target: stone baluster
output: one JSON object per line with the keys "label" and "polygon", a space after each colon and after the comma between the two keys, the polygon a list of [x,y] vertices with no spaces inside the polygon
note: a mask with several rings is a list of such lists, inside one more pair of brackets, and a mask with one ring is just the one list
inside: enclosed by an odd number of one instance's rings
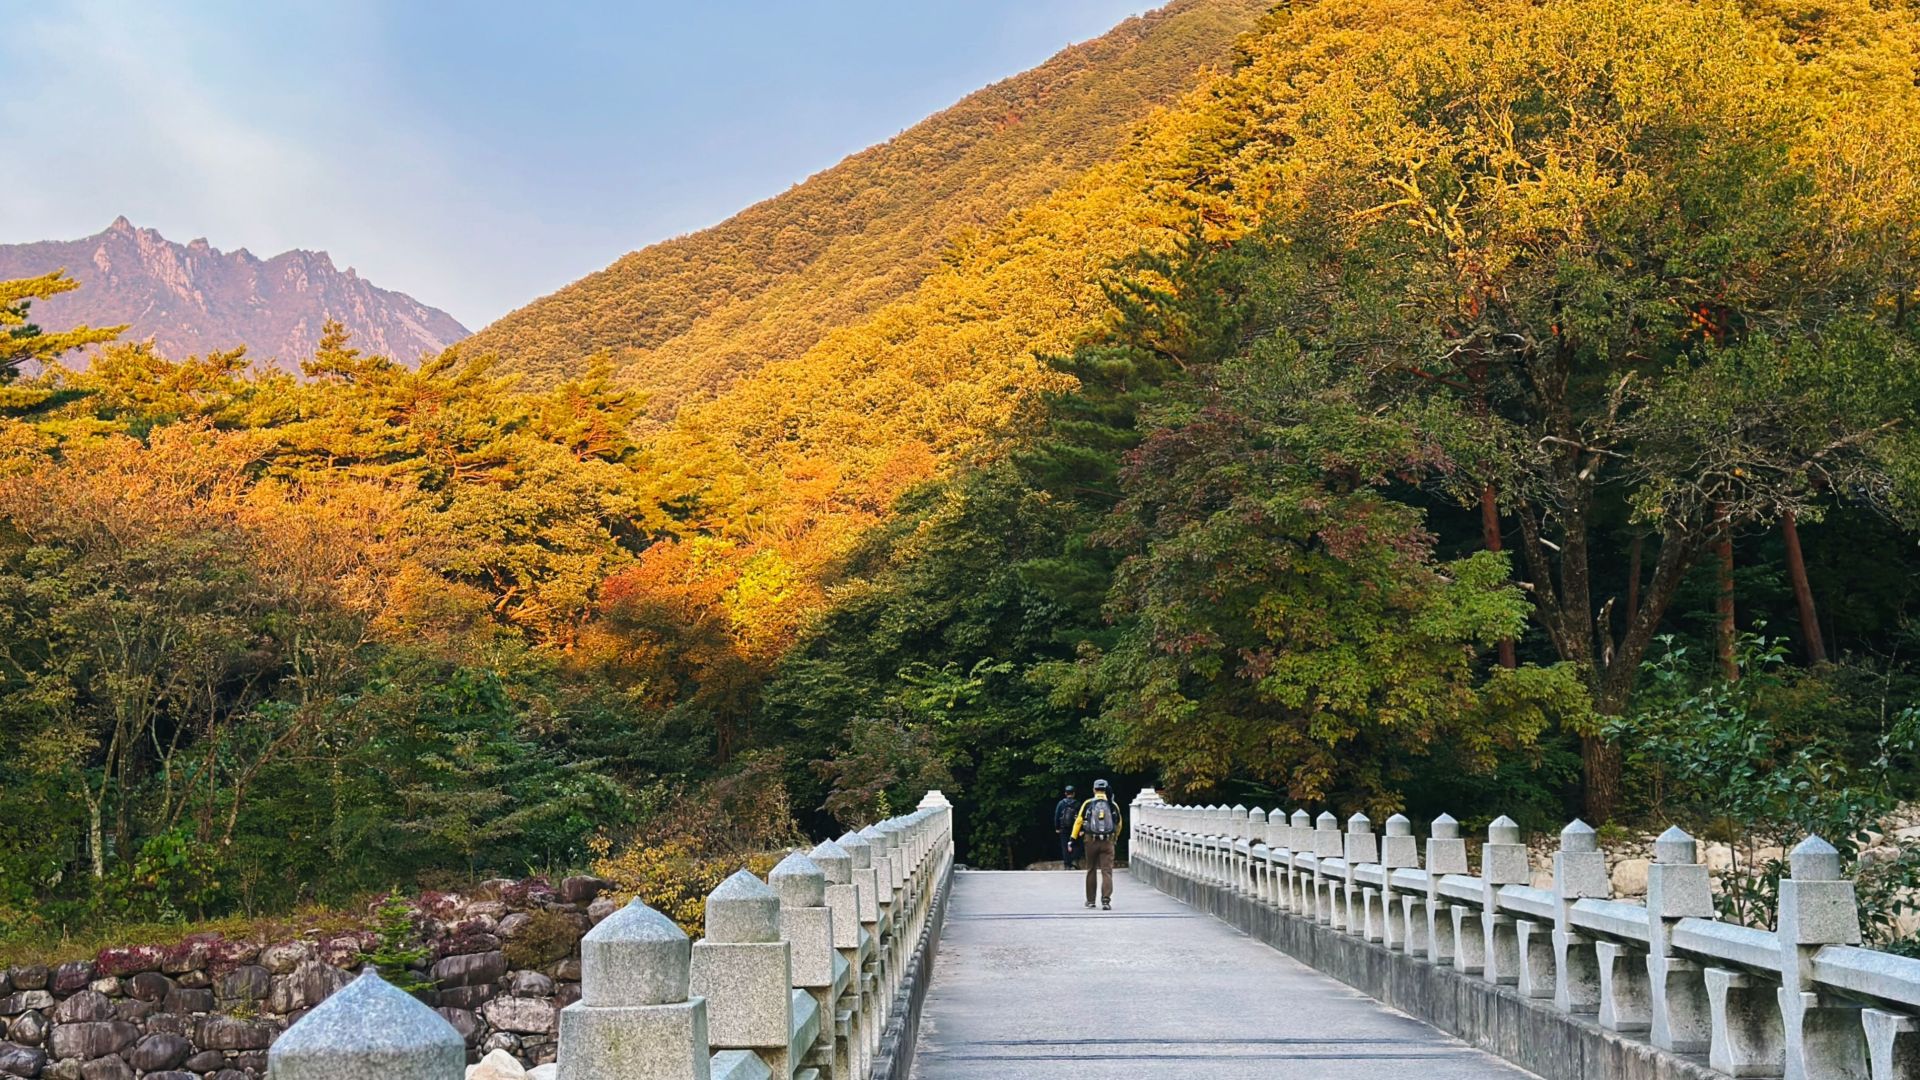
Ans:
{"label": "stone baluster", "polygon": [[1483,892],[1481,916],[1485,954],[1483,977],[1490,983],[1517,984],[1520,973],[1518,935],[1514,917],[1499,911],[1498,891],[1501,886],[1512,884],[1528,884],[1531,879],[1528,851],[1520,839],[1520,831],[1516,823],[1503,815],[1490,822],[1487,843],[1483,845],[1481,873]]}
{"label": "stone baluster", "polygon": [[1869,1080],[1903,1080],[1920,1075],[1920,1018],[1868,1007],[1861,1012],[1868,1053]]}
{"label": "stone baluster", "polygon": [[861,990],[861,975],[868,939],[861,924],[858,888],[852,881],[853,860],[849,850],[834,841],[825,841],[810,851],[810,858],[821,868],[826,882],[823,900],[832,913],[833,946],[838,960],[834,972],[838,992],[832,1017],[834,1033],[834,1078],[865,1078],[869,1064],[866,1054],[867,1002]]}
{"label": "stone baluster", "polygon": [[1292,852],[1290,863],[1290,882],[1293,893],[1291,904],[1295,913],[1307,919],[1317,919],[1311,867],[1311,857],[1314,850],[1312,819],[1304,809],[1295,809],[1289,817],[1289,846]]}
{"label": "stone baluster", "polygon": [[1242,893],[1246,891],[1246,869],[1251,857],[1251,845],[1246,833],[1247,825],[1247,807],[1237,804],[1226,811],[1225,829],[1226,879],[1224,883],[1232,893]]}
{"label": "stone baluster", "polygon": [[1270,901],[1283,912],[1295,909],[1292,893],[1292,834],[1286,813],[1280,809],[1274,809],[1268,816],[1267,832],[1270,864]]}
{"label": "stone baluster", "polygon": [[465,1076],[466,1048],[462,1035],[431,1008],[384,981],[370,964],[361,976],[314,1008],[276,1040],[269,1052],[269,1069],[276,1080],[458,1080]]}
{"label": "stone baluster", "polygon": [[[1839,851],[1818,836],[1809,836],[1789,853],[1790,876],[1779,883],[1776,937],[1781,978],[1777,1002],[1784,1033],[1784,1073],[1787,1080],[1812,1080],[1832,1076],[1861,1076],[1868,1070],[1863,1009],[1816,988],[1812,976],[1813,955],[1824,945],[1858,945],[1862,939],[1855,885],[1843,877]],[[1714,1017],[1714,1029],[1717,1037],[1722,1018]]]}
{"label": "stone baluster", "polygon": [[[600,921],[581,941],[581,998],[560,1011],[558,1077],[564,1080],[706,1080],[711,1074],[707,1002],[690,994],[690,944],[687,934],[664,915],[636,900]],[[277,1080],[284,1075],[276,1064],[271,1071]]]}
{"label": "stone baluster", "polygon": [[732,1050],[753,1052],[779,1080],[790,1080],[800,1070],[802,1058],[817,1038],[820,1013],[810,993],[793,989],[791,947],[782,938],[779,893],[744,869],[723,882],[706,898],[705,937],[691,947],[690,982],[693,993],[707,999],[709,1043],[715,1053]]}
{"label": "stone baluster", "polygon": [[846,964],[834,949],[833,913],[826,903],[827,879],[823,868],[807,855],[796,851],[782,860],[768,875],[768,883],[778,895],[781,937],[790,945],[792,986],[805,991],[814,999],[819,1017],[817,1038],[804,1054],[803,1063],[817,1068],[823,1077],[844,1080],[851,1074],[835,1069],[838,994],[846,981]]}
{"label": "stone baluster", "polygon": [[836,841],[848,852],[851,860],[853,882],[856,887],[862,933],[861,965],[856,973],[861,989],[863,1024],[867,1041],[865,1052],[869,1060],[878,1052],[880,1034],[884,1029],[890,1002],[883,995],[882,975],[884,960],[881,948],[880,923],[884,913],[880,899],[879,870],[872,864],[873,845],[859,832],[848,832]]}
{"label": "stone baluster", "polygon": [[1397,812],[1385,822],[1380,855],[1384,883],[1381,892],[1381,920],[1384,944],[1391,950],[1408,952],[1412,955],[1423,956],[1425,951],[1424,910],[1421,914],[1417,947],[1412,933],[1414,926],[1411,914],[1403,916],[1401,906],[1396,902],[1401,896],[1393,886],[1393,871],[1400,868],[1415,869],[1419,867],[1418,844],[1412,833],[1410,820]]}
{"label": "stone baluster", "polygon": [[886,835],[873,825],[860,830],[871,846],[876,893],[880,908],[879,922],[874,935],[876,951],[880,961],[878,968],[880,1016],[883,1028],[890,1016],[894,993],[900,974],[896,955],[899,921],[902,917],[897,905],[895,865]]}
{"label": "stone baluster", "polygon": [[1348,931],[1369,941],[1380,941],[1383,936],[1375,923],[1374,910],[1379,895],[1372,887],[1362,885],[1358,880],[1358,868],[1364,864],[1377,864],[1379,860],[1377,838],[1373,833],[1371,820],[1364,813],[1356,812],[1348,819],[1347,832],[1343,839],[1344,887]]}
{"label": "stone baluster", "polygon": [[1675,825],[1655,840],[1655,860],[1649,867],[1647,901],[1649,933],[1648,976],[1650,1007],[1650,1039],[1656,1047],[1686,1053],[1708,1051],[1711,1033],[1709,1004],[1702,969],[1693,961],[1675,954],[1672,944],[1673,927],[1684,917],[1714,918],[1709,869],[1698,861],[1696,841]]}
{"label": "stone baluster", "polygon": [[1269,902],[1269,886],[1272,868],[1267,832],[1267,813],[1262,807],[1254,806],[1247,813],[1246,822],[1249,850],[1249,861],[1247,875],[1248,893],[1261,902]]}
{"label": "stone baluster", "polygon": [[[1457,820],[1444,813],[1432,822],[1426,849],[1427,886],[1426,911],[1428,957],[1433,963],[1451,965],[1463,971],[1478,972],[1483,949],[1476,949],[1468,953],[1472,968],[1459,968],[1460,949],[1459,934],[1461,920],[1458,906],[1443,898],[1440,888],[1442,876],[1469,874],[1467,850]],[[1473,937],[1476,945],[1480,936],[1476,932]]]}
{"label": "stone baluster", "polygon": [[1220,864],[1220,828],[1221,808],[1210,803],[1205,809],[1201,828],[1202,834],[1203,868],[1201,879],[1211,884],[1218,884],[1223,876]]}
{"label": "stone baluster", "polygon": [[[1598,1010],[1602,986],[1595,941],[1573,929],[1570,916],[1575,903],[1582,898],[1606,899],[1611,896],[1611,881],[1595,830],[1577,818],[1562,830],[1559,850],[1554,857],[1553,885],[1555,897],[1555,919],[1552,931],[1552,995],[1557,1007],[1567,1013],[1586,1013]],[[1533,988],[1539,982],[1529,941],[1521,959],[1526,972],[1522,982]]]}
{"label": "stone baluster", "polygon": [[1345,909],[1344,898],[1340,893],[1340,884],[1343,879],[1334,877],[1334,868],[1325,866],[1326,860],[1340,858],[1344,851],[1344,839],[1337,820],[1331,812],[1323,811],[1315,820],[1314,834],[1316,913],[1319,921],[1337,930],[1345,929]]}

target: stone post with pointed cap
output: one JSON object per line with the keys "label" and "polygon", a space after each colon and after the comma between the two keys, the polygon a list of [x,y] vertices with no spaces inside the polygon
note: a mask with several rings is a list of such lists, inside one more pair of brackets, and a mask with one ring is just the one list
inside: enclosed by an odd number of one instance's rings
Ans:
{"label": "stone post with pointed cap", "polygon": [[1270,901],[1282,911],[1294,911],[1294,899],[1292,893],[1292,833],[1286,812],[1280,808],[1269,812],[1267,832],[1271,870]]}
{"label": "stone post with pointed cap", "polygon": [[[1385,821],[1380,855],[1384,884],[1381,897],[1384,943],[1390,950],[1411,952],[1412,930],[1411,917],[1404,913],[1403,901],[1407,895],[1393,887],[1393,872],[1397,869],[1415,869],[1419,867],[1418,846],[1412,832],[1410,819],[1396,812]],[[1414,955],[1424,955],[1425,928],[1423,911],[1419,928],[1420,951]]]}
{"label": "stone post with pointed cap", "polygon": [[860,831],[872,846],[874,868],[876,873],[876,891],[881,913],[875,938],[876,951],[881,961],[878,971],[882,1024],[887,1020],[900,974],[898,953],[899,925],[903,917],[899,907],[898,870],[890,835],[871,825]]}
{"label": "stone post with pointed cap", "polygon": [[1499,912],[1498,893],[1502,886],[1513,884],[1526,885],[1531,879],[1528,852],[1521,840],[1518,824],[1504,814],[1489,824],[1487,841],[1482,850],[1483,899],[1481,913],[1483,939],[1486,951],[1483,972],[1488,983],[1518,984],[1520,974],[1518,935],[1513,916]]}
{"label": "stone post with pointed cap", "polygon": [[1372,830],[1372,822],[1364,813],[1356,812],[1348,819],[1346,832],[1343,838],[1343,860],[1345,864],[1342,887],[1346,905],[1345,919],[1348,932],[1371,941],[1380,941],[1381,935],[1373,920],[1373,905],[1378,892],[1358,881],[1358,868],[1364,864],[1378,864],[1377,838]]}
{"label": "stone post with pointed cap", "polygon": [[1337,819],[1331,812],[1323,811],[1315,819],[1314,838],[1316,910],[1319,921],[1337,930],[1345,929],[1345,899],[1341,892],[1341,883],[1344,879],[1344,868],[1329,865],[1329,860],[1340,859],[1344,851],[1344,838]]}
{"label": "stone post with pointed cap", "polygon": [[690,995],[690,944],[687,934],[665,916],[636,900],[599,922],[580,942],[582,970],[581,998],[560,1011],[558,1076],[563,1080],[705,1080],[711,1074],[706,1002]]}
{"label": "stone post with pointed cap", "polygon": [[1269,884],[1271,875],[1270,849],[1268,845],[1266,810],[1256,805],[1247,811],[1248,859],[1247,877],[1249,893],[1258,900],[1265,902],[1269,900]]}
{"label": "stone post with pointed cap", "polygon": [[1649,866],[1647,899],[1649,942],[1647,966],[1650,1007],[1650,1040],[1656,1047],[1681,1052],[1701,1052],[1709,1049],[1711,1030],[1709,1005],[1703,971],[1697,963],[1675,954],[1672,942],[1673,928],[1682,918],[1714,918],[1714,911],[1708,867],[1698,861],[1697,844],[1691,836],[1675,825],[1656,838],[1654,862]]}
{"label": "stone post with pointed cap", "polygon": [[871,840],[861,832],[848,832],[836,841],[851,855],[853,881],[857,891],[862,936],[861,965],[857,973],[861,983],[863,1023],[868,1039],[866,1050],[869,1059],[878,1049],[880,1032],[884,1029],[889,1003],[883,992],[883,975],[885,959],[881,949],[881,921],[886,913],[881,901],[880,871],[872,862],[874,849]]}
{"label": "stone post with pointed cap", "polygon": [[370,965],[361,976],[320,1004],[282,1034],[269,1051],[269,1067],[276,1080],[461,1080],[465,1073],[466,1051],[464,1038],[442,1017],[422,1002],[386,983]]}
{"label": "stone post with pointed cap", "polygon": [[815,1000],[820,1018],[819,1033],[804,1062],[820,1069],[823,1077],[844,1079],[848,1074],[835,1071],[836,1017],[838,997],[847,980],[847,966],[833,946],[833,913],[826,903],[827,879],[823,868],[806,854],[795,851],[784,858],[768,875],[768,883],[780,897],[780,933],[790,946],[793,987],[807,991]]}
{"label": "stone post with pointed cap", "polygon": [[[1435,964],[1451,964],[1464,972],[1477,972],[1484,958],[1482,948],[1469,949],[1466,954],[1468,966],[1462,966],[1458,929],[1459,918],[1454,906],[1442,898],[1438,885],[1444,876],[1469,874],[1467,850],[1458,821],[1444,812],[1432,822],[1426,848],[1426,867],[1428,875],[1428,892],[1424,906],[1428,931],[1428,956]],[[1478,947],[1479,935],[1475,927],[1474,942]]]}
{"label": "stone post with pointed cap", "polygon": [[775,889],[744,869],[716,887],[706,898],[705,937],[692,946],[690,972],[691,991],[707,1000],[709,1041],[713,1051],[746,1050],[754,1052],[779,1079],[790,1080],[818,1033],[819,1013],[811,994],[793,989],[791,948],[781,937],[780,898]]}
{"label": "stone post with pointed cap", "polygon": [[1296,809],[1290,814],[1289,845],[1293,854],[1290,865],[1294,912],[1310,920],[1317,918],[1317,910],[1312,890],[1313,885],[1310,867],[1314,834],[1311,816],[1303,809]]}
{"label": "stone post with pointed cap", "polygon": [[[1553,999],[1561,1011],[1583,1013],[1597,1011],[1600,1001],[1600,975],[1595,940],[1572,929],[1571,916],[1574,904],[1582,898],[1606,899],[1611,896],[1611,881],[1595,829],[1577,818],[1561,831],[1559,850],[1554,857],[1555,918],[1553,928]],[[1531,968],[1530,956],[1522,959]]]}
{"label": "stone post with pointed cap", "polygon": [[863,931],[860,920],[857,887],[852,884],[852,857],[846,848],[831,840],[818,844],[808,855],[821,869],[826,882],[825,901],[832,914],[831,927],[836,958],[835,977],[838,990],[832,1015],[835,1038],[835,1078],[866,1076],[863,1003],[860,985]]}
{"label": "stone post with pointed cap", "polygon": [[[1784,1031],[1784,1073],[1788,1080],[1862,1075],[1869,1064],[1861,1036],[1865,1029],[1860,1006],[1816,989],[1812,969],[1814,954],[1825,945],[1858,945],[1862,939],[1855,884],[1843,877],[1840,853],[1820,836],[1809,836],[1789,853],[1790,876],[1779,883],[1776,936],[1781,984],[1778,990],[1778,1007]],[[1719,1036],[1723,1017],[1714,1017],[1715,1038]]]}

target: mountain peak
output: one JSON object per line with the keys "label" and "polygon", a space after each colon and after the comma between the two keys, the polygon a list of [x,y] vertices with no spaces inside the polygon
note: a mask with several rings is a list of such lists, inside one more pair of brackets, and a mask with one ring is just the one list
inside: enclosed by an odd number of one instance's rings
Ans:
{"label": "mountain peak", "polygon": [[346,323],[360,349],[411,364],[468,336],[468,331],[449,315],[400,293],[378,288],[354,272],[338,272],[328,252],[295,249],[264,263],[243,247],[224,254],[202,236],[182,245],[119,215],[102,234],[78,240],[0,245],[0,280],[36,276],[63,268],[82,283],[81,289],[34,304],[35,323],[52,332],[78,325],[128,325],[122,341],[152,340],[159,353],[174,359],[244,346],[255,359],[292,372],[316,350],[322,325],[332,316]]}

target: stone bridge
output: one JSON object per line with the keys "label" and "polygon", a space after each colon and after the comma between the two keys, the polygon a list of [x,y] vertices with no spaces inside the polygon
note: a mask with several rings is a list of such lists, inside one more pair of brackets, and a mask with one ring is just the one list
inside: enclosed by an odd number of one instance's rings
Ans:
{"label": "stone bridge", "polygon": [[[1920,961],[1862,948],[1855,894],[1832,847],[1813,837],[1794,849],[1774,931],[1716,920],[1708,872],[1691,837],[1672,829],[1658,840],[1645,903],[1614,900],[1595,832],[1577,821],[1562,832],[1550,887],[1535,886],[1518,828],[1502,817],[1490,826],[1476,873],[1457,823],[1442,816],[1422,846],[1399,815],[1377,836],[1368,818],[1167,805],[1150,789],[1135,799],[1128,824],[1130,857],[1110,912],[1086,910],[1073,875],[955,870],[951,805],[936,791],[913,813],[788,857],[763,881],[743,871],[711,893],[699,942],[638,901],[602,920],[582,942],[582,998],[561,1013],[557,1062],[534,1070],[535,1080],[952,1080],[956,1078],[1334,1078],[1416,1070],[1432,1080],[1538,1076],[1559,1080],[1671,1080],[1743,1075],[1874,1080],[1920,1077]],[[432,1010],[367,974],[289,1028],[270,1052],[274,1080],[460,1080],[466,1073],[463,1039]]]}

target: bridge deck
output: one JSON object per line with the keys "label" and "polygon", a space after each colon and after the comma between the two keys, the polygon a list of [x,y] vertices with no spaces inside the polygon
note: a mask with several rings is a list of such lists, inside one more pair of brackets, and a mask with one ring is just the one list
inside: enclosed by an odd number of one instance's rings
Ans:
{"label": "bridge deck", "polygon": [[1061,872],[961,872],[956,875],[939,957],[924,1009],[913,1076],[919,1080],[997,1080],[1149,1078],[1156,1080],[1314,1080],[1396,1074],[1428,1080],[1519,1080],[1530,1075],[1407,1017],[1127,877],[1117,874],[1114,911],[1085,911],[1080,875]]}

